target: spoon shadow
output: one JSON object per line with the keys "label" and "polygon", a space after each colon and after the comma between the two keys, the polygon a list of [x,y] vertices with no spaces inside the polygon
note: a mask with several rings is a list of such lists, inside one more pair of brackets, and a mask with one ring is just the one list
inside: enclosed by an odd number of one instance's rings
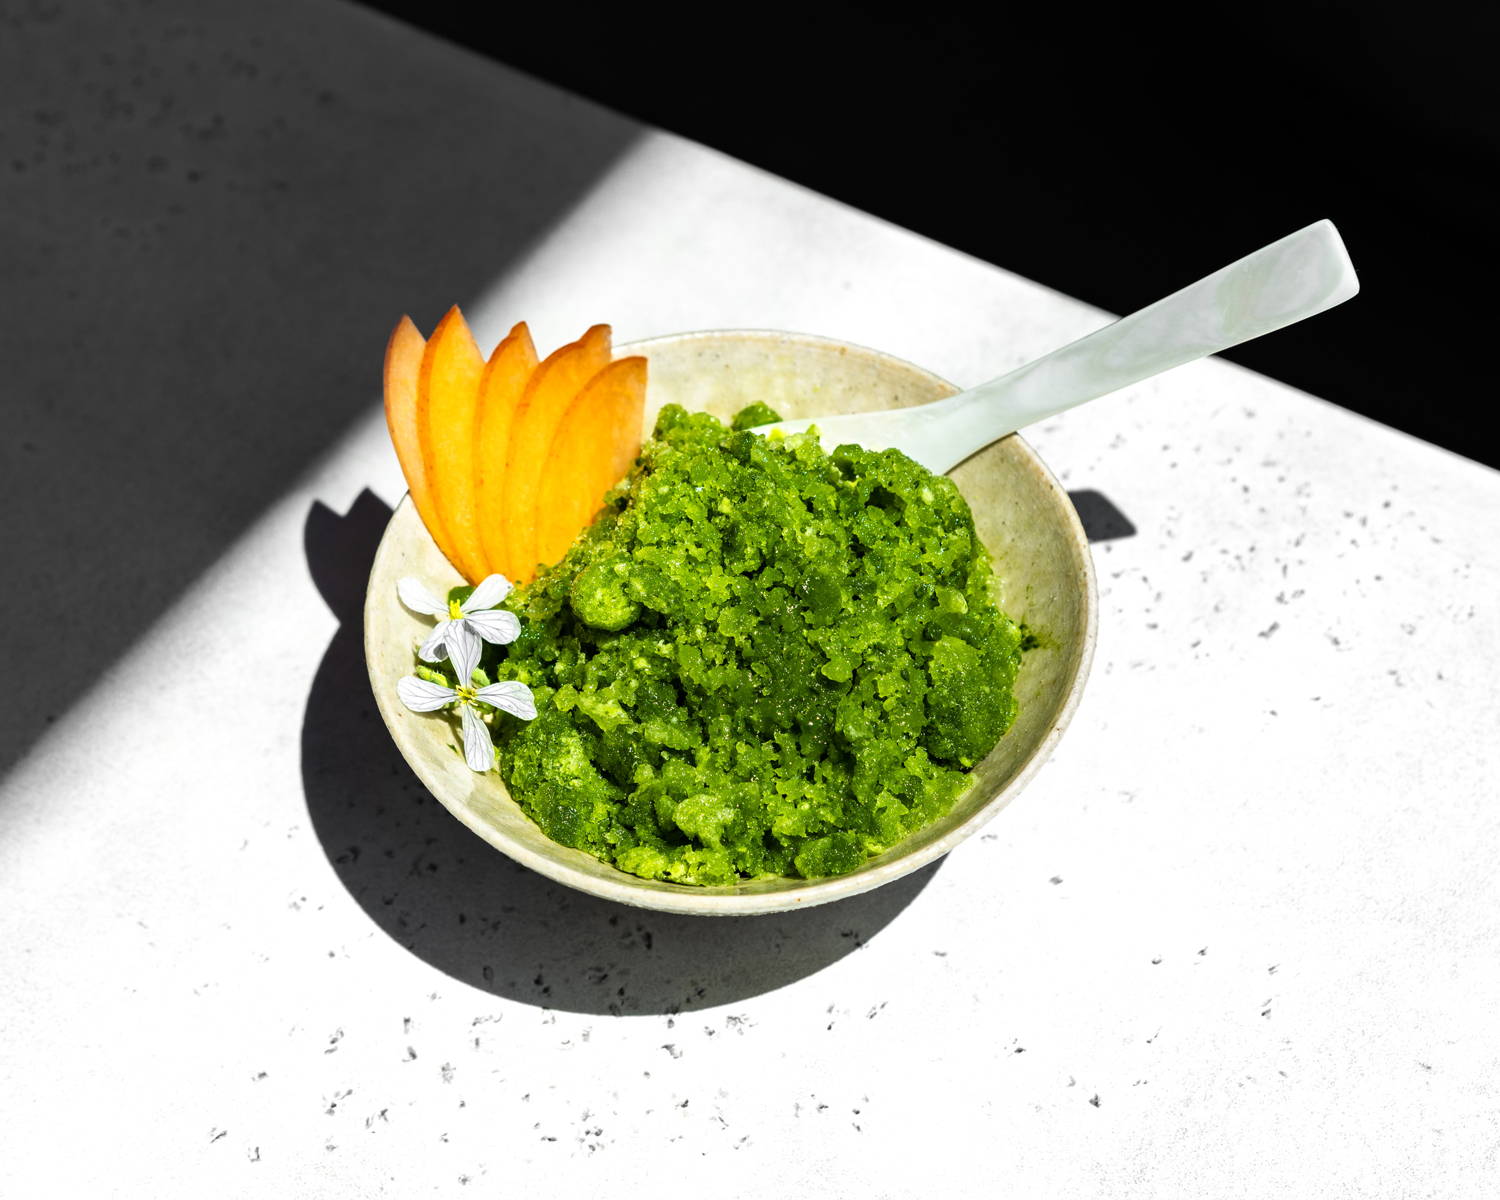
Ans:
{"label": "spoon shadow", "polygon": [[453,978],[500,997],[548,1008],[600,1014],[667,1014],[737,1002],[803,979],[859,948],[908,906],[938,870],[942,860],[866,894],[805,910],[756,917],[710,918],[679,916],[624,906],[565,888],[496,852],[443,809],[410,770],[386,731],[370,694],[362,646],[363,593],[375,552],[392,511],[366,489],[342,518],[319,502],[311,507],[303,534],[311,577],[341,623],[311,685],[302,730],[302,779],[312,827],[339,880],[372,921],[403,948]]}

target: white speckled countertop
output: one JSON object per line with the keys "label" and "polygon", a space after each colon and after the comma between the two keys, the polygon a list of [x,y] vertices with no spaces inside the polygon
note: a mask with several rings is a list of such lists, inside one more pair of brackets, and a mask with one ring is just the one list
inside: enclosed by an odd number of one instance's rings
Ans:
{"label": "white speckled countertop", "polygon": [[[1203,362],[1045,424],[1031,438],[1090,517],[1102,596],[1098,660],[1075,724],[1030,789],[980,836],[916,877],[838,906],[731,922],[659,917],[569,893],[501,859],[428,800],[392,749],[368,697],[357,630],[363,569],[402,485],[377,404],[378,357],[400,300],[346,330],[319,388],[344,395],[344,415],[223,535],[173,601],[52,710],[0,783],[0,1196],[597,1196],[607,1187],[906,1197],[948,1196],[1492,1196],[1500,1193],[1500,878],[1495,870],[1500,476],[1224,362]],[[32,172],[65,174],[67,134],[88,143],[92,120],[150,120],[156,22],[194,48],[166,73],[274,95],[280,108],[201,139],[226,212],[241,198],[296,231],[350,168],[463,103],[467,154],[508,154],[525,166],[497,210],[577,167],[570,144],[614,140],[515,247],[487,262],[491,230],[467,212],[465,270],[421,283],[424,323],[457,299],[489,342],[520,317],[550,346],[605,318],[621,340],[698,327],[802,329],[880,347],[970,385],[1097,326],[1103,313],[700,148],[629,124],[354,8],[277,4],[284,21],[182,4],[140,9],[117,54],[143,77],[126,116],[81,86]],[[366,259],[311,241],[275,286],[324,295],[365,286]],[[278,385],[274,353],[195,361],[208,398],[249,368]],[[298,92],[272,70],[312,46],[326,84]],[[17,169],[4,229],[46,241]],[[285,148],[336,118],[340,159]],[[192,254],[173,230],[144,228],[148,254]],[[21,555],[5,586],[56,596]],[[561,134],[544,144],[514,131],[536,123]],[[144,152],[117,171],[158,171]],[[230,265],[262,257],[249,236]],[[297,326],[267,311],[283,343]]]}

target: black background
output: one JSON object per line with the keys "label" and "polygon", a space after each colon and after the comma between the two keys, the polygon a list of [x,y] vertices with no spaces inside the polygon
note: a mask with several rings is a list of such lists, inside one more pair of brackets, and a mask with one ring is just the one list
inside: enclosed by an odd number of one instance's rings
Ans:
{"label": "black background", "polygon": [[1226,355],[1238,363],[1495,466],[1495,445],[1476,433],[1494,388],[1476,370],[1492,327],[1485,275],[1495,258],[1493,170],[1497,160],[1494,9],[1337,4],[1174,7],[999,6],[959,18],[949,6],[907,6],[879,15],[853,4],[667,9],[482,6],[376,0],[370,6],[631,115],[692,138],[1110,311],[1129,312],[1288,232],[1326,216],[1339,225],[1361,277],[1362,294],[1340,309]]}

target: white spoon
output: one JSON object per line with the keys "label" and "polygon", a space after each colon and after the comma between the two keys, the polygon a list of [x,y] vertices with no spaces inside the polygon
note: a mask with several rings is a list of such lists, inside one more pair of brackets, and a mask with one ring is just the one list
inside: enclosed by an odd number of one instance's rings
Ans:
{"label": "white spoon", "polygon": [[902,409],[786,421],[757,428],[759,432],[801,432],[815,425],[824,448],[852,442],[869,449],[898,448],[935,473],[945,472],[989,444],[1021,428],[1180,365],[1222,351],[1336,306],[1359,292],[1353,267],[1334,225],[1325,219],[1283,238],[1138,311],[992,381],[937,402]]}

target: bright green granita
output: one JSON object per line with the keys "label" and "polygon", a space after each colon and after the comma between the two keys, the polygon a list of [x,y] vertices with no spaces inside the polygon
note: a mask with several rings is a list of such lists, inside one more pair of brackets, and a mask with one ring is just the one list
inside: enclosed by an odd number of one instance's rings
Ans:
{"label": "bright green granita", "polygon": [[[534,691],[539,717],[496,726],[500,768],[515,799],[549,837],[645,878],[712,886],[763,876],[817,877],[845,873],[945,812],[968,781],[967,770],[992,748],[1013,721],[1022,634],[991,599],[991,567],[957,487],[895,451],[871,452],[849,445],[826,454],[810,435],[773,440],[669,405],[630,475],[560,564],[509,597],[523,630],[511,646],[486,648],[487,677],[523,681]],[[739,425],[777,419],[760,404]]]}

